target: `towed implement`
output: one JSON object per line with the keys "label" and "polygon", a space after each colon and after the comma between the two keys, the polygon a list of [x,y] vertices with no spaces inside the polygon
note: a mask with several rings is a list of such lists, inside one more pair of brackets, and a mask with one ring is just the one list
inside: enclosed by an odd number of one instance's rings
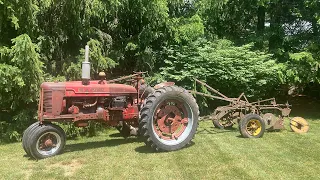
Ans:
{"label": "towed implement", "polygon": [[229,102],[229,105],[217,107],[211,116],[214,126],[221,129],[231,127],[238,122],[240,132],[243,137],[252,138],[258,138],[263,136],[265,130],[275,130],[284,129],[284,121],[285,117],[290,118],[290,127],[294,132],[299,133],[304,133],[309,130],[309,126],[306,120],[300,117],[296,117],[292,118],[289,117],[291,111],[289,103],[283,104],[277,104],[275,98],[266,99],[250,103],[243,92],[239,97],[235,98],[230,98],[203,82],[197,79],[193,79],[198,83],[205,86],[208,90],[220,96],[214,96],[210,94],[206,94],[194,91],[189,91],[191,93],[215,99],[217,99]]}
{"label": "towed implement", "polygon": [[[24,132],[22,140],[23,148],[28,155],[38,159],[46,158],[61,153],[66,143],[66,136],[64,130],[56,123],[70,122],[79,127],[87,127],[90,121],[96,121],[111,126],[116,127],[124,137],[132,135],[140,135],[147,146],[156,150],[172,151],[180,149],[189,144],[195,134],[198,124],[198,120],[199,112],[197,103],[191,94],[186,90],[171,83],[162,83],[152,87],[148,86],[143,79],[143,72],[138,72],[128,76],[110,80],[105,80],[105,73],[99,73],[100,80],[90,80],[90,62],[88,61],[89,47],[86,45],[85,60],[82,64],[82,81],[56,82],[46,82],[42,83],[38,108],[38,121],[28,127]],[[117,82],[126,80],[128,84],[118,84]]]}

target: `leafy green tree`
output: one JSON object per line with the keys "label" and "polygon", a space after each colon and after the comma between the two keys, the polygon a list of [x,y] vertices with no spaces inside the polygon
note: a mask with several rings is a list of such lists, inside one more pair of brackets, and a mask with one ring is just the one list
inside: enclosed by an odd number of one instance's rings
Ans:
{"label": "leafy green tree", "polygon": [[[194,85],[188,78],[194,75],[223,91],[228,95],[238,95],[239,91],[244,91],[255,97],[267,95],[278,90],[277,87],[282,86],[281,95],[290,89],[296,89],[300,92],[313,90],[319,87],[320,39],[319,33],[320,19],[320,0],[257,0],[199,0],[195,1],[175,0],[79,0],[75,1],[61,0],[0,0],[0,77],[2,85],[0,89],[1,131],[8,130],[5,136],[11,138],[17,137],[29,120],[33,118],[40,84],[43,80],[50,81],[79,79],[81,75],[81,62],[83,61],[84,47],[88,43],[91,49],[90,55],[92,78],[100,71],[106,71],[109,78],[129,74],[133,71],[148,71],[151,76],[149,79],[160,82],[163,78],[176,80],[179,84],[191,89]],[[25,111],[19,110],[26,106]],[[201,86],[200,91],[206,91]],[[15,126],[22,127],[18,130]]]}
{"label": "leafy green tree", "polygon": [[1,55],[0,62],[1,85],[0,88],[0,99],[1,117],[0,121],[1,129],[5,132],[0,132],[0,134],[4,136],[3,139],[7,139],[16,140],[20,139],[20,133],[25,129],[23,128],[32,121],[36,110],[36,102],[39,95],[39,89],[43,79],[42,63],[39,59],[38,46],[32,42],[29,36],[25,34],[23,34],[12,40],[13,46],[9,48],[7,47],[1,47],[0,51]]}
{"label": "leafy green tree", "polygon": [[320,72],[319,70],[320,66],[320,62],[314,59],[313,55],[311,53],[307,52],[301,52],[297,53],[290,53],[289,56],[289,61],[286,62],[286,67],[284,71],[285,76],[286,80],[284,84],[286,84],[288,89],[291,90],[291,93],[302,93],[305,87],[306,88],[307,87],[309,83],[315,84],[319,84],[320,80]]}
{"label": "leafy green tree", "polygon": [[239,47],[235,46],[231,41],[225,40],[217,40],[212,42],[201,39],[187,46],[176,47],[176,46],[166,49],[167,58],[166,56],[165,59],[166,66],[161,69],[161,73],[165,79],[177,81],[179,85],[183,85],[188,89],[193,89],[193,82],[192,77],[196,77],[206,82],[211,86],[218,89],[229,96],[237,96],[244,91],[249,97],[255,96],[255,98],[259,97],[268,96],[275,91],[281,81],[281,64],[277,64],[270,54],[252,50],[254,44],[249,44]]}
{"label": "leafy green tree", "polygon": [[0,45],[11,45],[11,39],[12,39],[23,33],[27,33],[32,37],[36,34],[38,30],[37,21],[37,13],[39,12],[39,8],[37,4],[37,1],[33,0],[26,0],[22,1],[12,0],[0,0],[0,35],[1,33],[0,40]]}
{"label": "leafy green tree", "polygon": [[[111,59],[107,57],[107,52],[105,52],[103,48],[101,43],[97,40],[92,39],[86,44],[90,47],[89,54],[89,60],[91,64],[91,75],[96,78],[97,78],[98,73],[102,71],[108,72],[111,68],[114,68],[117,64],[116,62]],[[68,73],[66,75],[69,79],[74,80],[79,80],[81,77],[81,65],[84,60],[85,49],[81,49],[80,52],[80,56],[78,58],[78,62],[76,63],[71,63],[70,67],[69,65],[66,72]]]}

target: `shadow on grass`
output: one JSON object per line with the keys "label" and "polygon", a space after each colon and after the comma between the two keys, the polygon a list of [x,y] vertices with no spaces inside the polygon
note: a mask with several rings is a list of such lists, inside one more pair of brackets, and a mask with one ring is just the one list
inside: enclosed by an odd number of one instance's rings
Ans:
{"label": "shadow on grass", "polygon": [[[143,153],[147,154],[152,153],[167,153],[167,151],[157,151],[153,149],[152,148],[145,145],[143,146],[142,146],[135,148],[135,151],[139,153]],[[194,145],[195,143],[192,141],[182,149],[188,148]]]}
{"label": "shadow on grass", "polygon": [[245,138],[241,135],[238,135],[235,137],[240,138]]}
{"label": "shadow on grass", "polygon": [[114,138],[119,137],[124,137],[119,133],[113,133],[115,134],[111,134],[108,136]]}
{"label": "shadow on grass", "polygon": [[226,129],[220,129],[213,127],[208,127],[204,128],[198,128],[197,132],[195,133],[198,134],[212,134],[227,133],[238,131],[238,129],[234,127],[224,128]]}
{"label": "shadow on grass", "polygon": [[104,147],[109,147],[118,146],[124,144],[138,142],[142,141],[138,138],[132,137],[133,138],[121,139],[110,139],[106,140],[89,142],[73,144],[68,144],[65,146],[64,153],[80,151],[91,149],[99,148]]}
{"label": "shadow on grass", "polygon": [[38,161],[38,160],[26,154],[24,154],[23,156],[25,159],[26,157],[28,161]]}

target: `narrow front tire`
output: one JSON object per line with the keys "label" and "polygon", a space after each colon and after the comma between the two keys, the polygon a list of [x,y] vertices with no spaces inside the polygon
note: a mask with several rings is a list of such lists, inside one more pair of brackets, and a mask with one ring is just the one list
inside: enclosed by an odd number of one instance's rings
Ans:
{"label": "narrow front tire", "polygon": [[36,159],[41,159],[50,157],[58,154],[61,153],[64,148],[66,141],[66,137],[65,133],[62,128],[54,124],[46,123],[44,123],[34,130],[30,135],[27,146],[29,149],[31,156],[35,158]]}

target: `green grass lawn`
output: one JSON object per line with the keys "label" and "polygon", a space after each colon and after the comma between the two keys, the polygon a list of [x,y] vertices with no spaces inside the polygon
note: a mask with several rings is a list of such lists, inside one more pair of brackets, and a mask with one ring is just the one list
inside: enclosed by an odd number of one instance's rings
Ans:
{"label": "green grass lawn", "polygon": [[116,130],[110,130],[106,133],[96,137],[73,140],[68,141],[63,154],[47,159],[36,161],[25,156],[21,143],[6,144],[0,146],[0,179],[320,179],[320,120],[308,119],[311,127],[307,134],[296,134],[290,131],[287,120],[287,129],[280,132],[268,132],[260,139],[249,139],[241,138],[236,128],[229,130],[220,130],[213,128],[211,121],[201,121],[195,138],[190,146],[178,151],[157,153],[153,152],[135,137],[125,139],[119,137]]}

